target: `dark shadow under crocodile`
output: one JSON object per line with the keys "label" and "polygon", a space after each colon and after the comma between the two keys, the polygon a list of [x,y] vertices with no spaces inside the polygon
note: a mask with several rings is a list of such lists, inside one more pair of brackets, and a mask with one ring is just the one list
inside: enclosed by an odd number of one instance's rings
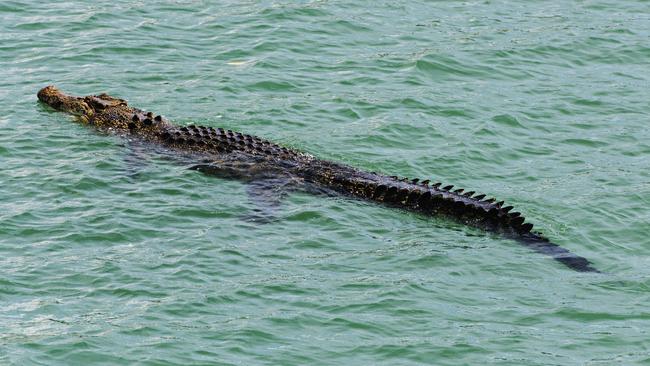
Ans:
{"label": "dark shadow under crocodile", "polygon": [[297,187],[321,187],[325,190],[369,200],[427,215],[447,217],[468,225],[498,233],[543,254],[548,255],[570,268],[582,272],[598,272],[589,261],[551,242],[539,233],[531,231],[533,225],[525,222],[524,217],[502,201],[498,202],[493,198],[486,199],[484,195],[423,180],[402,178],[363,171],[350,166],[318,159],[308,154],[281,146],[261,138],[218,128],[191,125],[182,127],[174,125],[160,116],[129,106],[125,100],[104,94],[81,97],[68,96],[52,85],[38,91],[39,100],[58,110],[74,114],[82,122],[108,132],[124,135],[130,138],[152,143],[174,153],[197,162],[193,168],[202,172],[245,181],[276,180],[288,182]]}

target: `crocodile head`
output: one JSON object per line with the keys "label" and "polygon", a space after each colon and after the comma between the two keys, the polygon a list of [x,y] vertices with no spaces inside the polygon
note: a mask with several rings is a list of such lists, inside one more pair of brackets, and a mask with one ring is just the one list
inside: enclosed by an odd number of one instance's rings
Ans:
{"label": "crocodile head", "polygon": [[75,116],[81,121],[85,123],[89,123],[99,128],[121,131],[142,132],[158,128],[164,123],[162,117],[158,116],[154,118],[151,113],[145,113],[141,110],[132,108],[128,106],[125,100],[113,97],[107,94],[92,95],[81,97],[71,96],[64,93],[54,86],[50,85],[40,90],[37,95],[40,101],[45,103],[57,110],[69,113]]}
{"label": "crocodile head", "polygon": [[63,93],[54,86],[50,85],[40,90],[37,95],[39,100],[58,110],[72,114],[87,122],[89,118],[93,116],[94,110],[85,100],[85,98],[69,96]]}

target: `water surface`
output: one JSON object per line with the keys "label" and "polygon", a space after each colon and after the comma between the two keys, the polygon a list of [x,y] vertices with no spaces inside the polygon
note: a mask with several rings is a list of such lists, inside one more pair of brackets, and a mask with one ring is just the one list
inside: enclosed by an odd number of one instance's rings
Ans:
{"label": "water surface", "polygon": [[[140,364],[145,365],[255,364],[390,365],[586,365],[645,364],[649,363],[650,233],[650,133],[648,128],[650,104],[650,3],[643,1],[483,1],[479,2],[431,1],[224,1],[125,2],[101,1],[48,3],[3,1],[0,9],[0,363],[18,365]],[[37,103],[35,93],[48,83],[80,95],[106,92],[128,99],[132,105],[161,114],[180,124],[199,124],[236,129],[365,169],[410,177],[429,178],[491,195],[513,204],[553,241],[591,260],[605,274],[581,274],[513,242],[443,220],[437,220],[348,199],[293,194],[283,203],[276,221],[262,225],[242,219],[255,208],[242,183],[208,177],[145,151],[138,151],[118,137],[99,134]]]}

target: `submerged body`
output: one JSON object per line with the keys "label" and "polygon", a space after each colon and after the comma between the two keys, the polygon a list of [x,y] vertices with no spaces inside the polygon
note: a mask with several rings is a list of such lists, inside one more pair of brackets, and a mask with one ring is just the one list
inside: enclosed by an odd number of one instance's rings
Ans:
{"label": "submerged body", "polygon": [[95,96],[75,97],[64,94],[52,85],[38,91],[38,99],[58,110],[76,115],[80,121],[90,124],[100,129],[128,135],[139,140],[157,144],[197,162],[192,168],[208,173],[249,181],[286,181],[297,187],[312,187],[378,202],[428,215],[448,217],[469,225],[504,235],[541,253],[549,255],[572,269],[583,272],[597,272],[587,259],[576,255],[550,241],[539,234],[531,231],[533,225],[526,222],[519,212],[512,212],[512,206],[506,206],[492,198],[485,200],[485,195],[468,192],[438,183],[431,184],[428,180],[408,179],[367,172],[345,165],[318,159],[310,155],[272,143],[257,137],[218,128],[191,125],[182,127],[176,126],[160,116],[128,106],[127,101],[104,94]]}

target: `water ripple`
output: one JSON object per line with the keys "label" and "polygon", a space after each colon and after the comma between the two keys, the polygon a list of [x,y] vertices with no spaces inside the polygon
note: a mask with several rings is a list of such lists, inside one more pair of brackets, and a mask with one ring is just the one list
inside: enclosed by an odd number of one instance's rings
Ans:
{"label": "water ripple", "polygon": [[[238,2],[70,2],[50,3],[4,1],[0,5],[0,99],[4,108],[0,115],[0,267],[0,363],[5,364],[451,364],[632,364],[646,362],[648,266],[649,145],[647,128],[650,52],[647,2],[632,1],[575,3],[479,2]],[[346,199],[292,194],[268,224],[242,220],[256,207],[242,183],[207,177],[156,154],[133,154],[133,146],[119,138],[96,133],[36,103],[35,91],[51,82],[74,94],[112,93],[182,124],[197,123],[246,131],[327,158],[386,173],[439,180],[510,201],[556,242],[594,261],[606,274],[594,277],[575,273],[510,241],[458,225]]]}

